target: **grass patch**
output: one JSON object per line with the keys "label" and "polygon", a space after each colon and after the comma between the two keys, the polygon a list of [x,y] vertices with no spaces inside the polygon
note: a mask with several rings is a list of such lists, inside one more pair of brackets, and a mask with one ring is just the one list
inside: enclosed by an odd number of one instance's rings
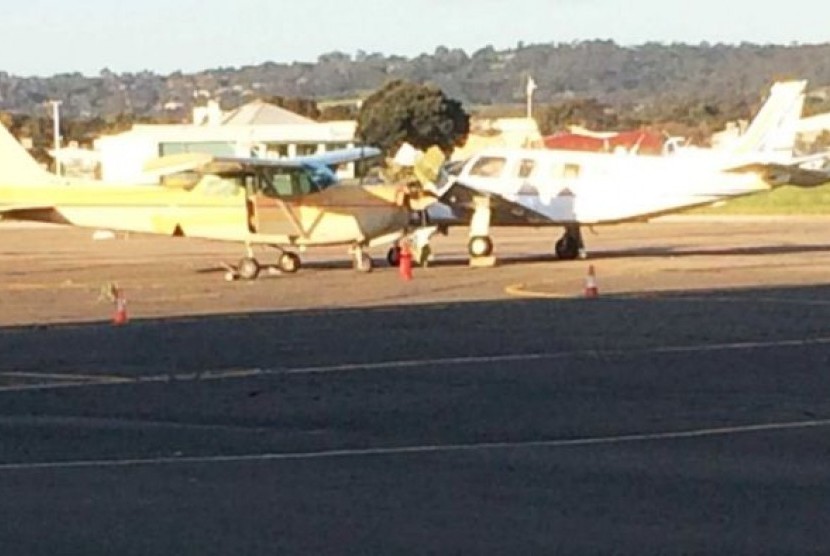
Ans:
{"label": "grass patch", "polygon": [[734,199],[711,206],[699,208],[689,212],[693,214],[737,214],[760,215],[830,215],[830,182],[821,186],[807,189],[790,186],[783,186],[771,191]]}

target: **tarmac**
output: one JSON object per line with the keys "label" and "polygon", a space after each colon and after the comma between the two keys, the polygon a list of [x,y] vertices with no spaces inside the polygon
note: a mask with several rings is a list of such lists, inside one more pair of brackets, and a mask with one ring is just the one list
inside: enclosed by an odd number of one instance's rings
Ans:
{"label": "tarmac", "polygon": [[[0,546],[3,554],[645,554],[820,554],[830,551],[830,533],[824,520],[830,498],[830,373],[830,269],[829,218],[694,219],[586,230],[590,260],[556,261],[549,254],[559,229],[500,229],[493,232],[499,261],[495,268],[468,268],[463,229],[435,241],[436,260],[407,283],[382,263],[370,275],[352,272],[343,248],[329,248],[302,254],[306,266],[293,276],[267,272],[256,282],[224,282],[222,264],[240,258],[239,245],[118,234],[115,240],[93,242],[91,230],[0,224]],[[128,295],[129,323],[112,326],[113,305],[101,293],[114,283]],[[583,291],[588,264],[595,267],[600,297],[586,300]]]}

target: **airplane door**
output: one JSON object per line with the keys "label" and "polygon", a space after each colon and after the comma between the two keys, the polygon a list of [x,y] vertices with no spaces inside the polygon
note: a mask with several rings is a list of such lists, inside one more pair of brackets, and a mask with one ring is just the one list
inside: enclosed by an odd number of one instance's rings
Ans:
{"label": "airplane door", "polygon": [[252,232],[260,234],[290,236],[301,236],[300,218],[297,203],[292,202],[291,198],[297,198],[295,181],[291,173],[286,171],[257,175],[253,186],[249,191],[249,196],[247,204],[249,213],[249,225]]}

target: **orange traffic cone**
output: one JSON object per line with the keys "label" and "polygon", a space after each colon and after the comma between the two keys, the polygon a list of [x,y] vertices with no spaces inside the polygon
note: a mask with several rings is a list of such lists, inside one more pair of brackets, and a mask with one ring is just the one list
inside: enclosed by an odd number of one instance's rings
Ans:
{"label": "orange traffic cone", "polygon": [[407,281],[411,281],[413,276],[412,269],[412,253],[409,247],[409,243],[407,241],[403,241],[400,246],[399,261],[399,274],[402,280]]}
{"label": "orange traffic cone", "polygon": [[589,265],[587,274],[585,282],[585,287],[584,296],[587,298],[594,298],[598,297],[599,293],[596,279],[594,267],[593,265]]}
{"label": "orange traffic cone", "polygon": [[113,318],[113,325],[125,325],[128,321],[127,310],[126,306],[127,302],[126,298],[121,290],[117,290],[115,297],[115,312]]}

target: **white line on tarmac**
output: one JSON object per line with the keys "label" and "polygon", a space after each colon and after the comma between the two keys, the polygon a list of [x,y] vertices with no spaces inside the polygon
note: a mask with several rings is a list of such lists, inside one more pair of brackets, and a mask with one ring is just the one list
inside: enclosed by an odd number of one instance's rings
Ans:
{"label": "white line on tarmac", "polygon": [[87,460],[0,464],[0,472],[44,470],[60,470],[92,468],[216,464],[229,463],[296,461],[324,459],[396,456],[527,449],[543,449],[614,445],[742,435],[756,433],[811,429],[830,427],[830,419],[818,420],[754,424],[729,427],[703,428],[694,430],[628,434],[624,435],[551,440],[488,442],[464,444],[429,445],[344,449],[298,452],[206,456]]}
{"label": "white line on tarmac", "polygon": [[97,380],[76,381],[75,377],[80,375],[67,375],[69,381],[4,386],[0,387],[0,393],[11,392],[96,387],[184,381],[211,381],[228,380],[260,376],[320,374],[359,372],[388,369],[396,370],[437,366],[464,366],[562,359],[580,357],[605,357],[683,353],[707,353],[725,351],[745,351],[768,349],[830,345],[830,337],[768,341],[754,341],[713,344],[698,344],[683,346],[662,346],[626,349],[587,350],[451,357],[338,364],[289,368],[254,368],[182,373],[171,373],[133,377],[127,376],[103,375]]}

